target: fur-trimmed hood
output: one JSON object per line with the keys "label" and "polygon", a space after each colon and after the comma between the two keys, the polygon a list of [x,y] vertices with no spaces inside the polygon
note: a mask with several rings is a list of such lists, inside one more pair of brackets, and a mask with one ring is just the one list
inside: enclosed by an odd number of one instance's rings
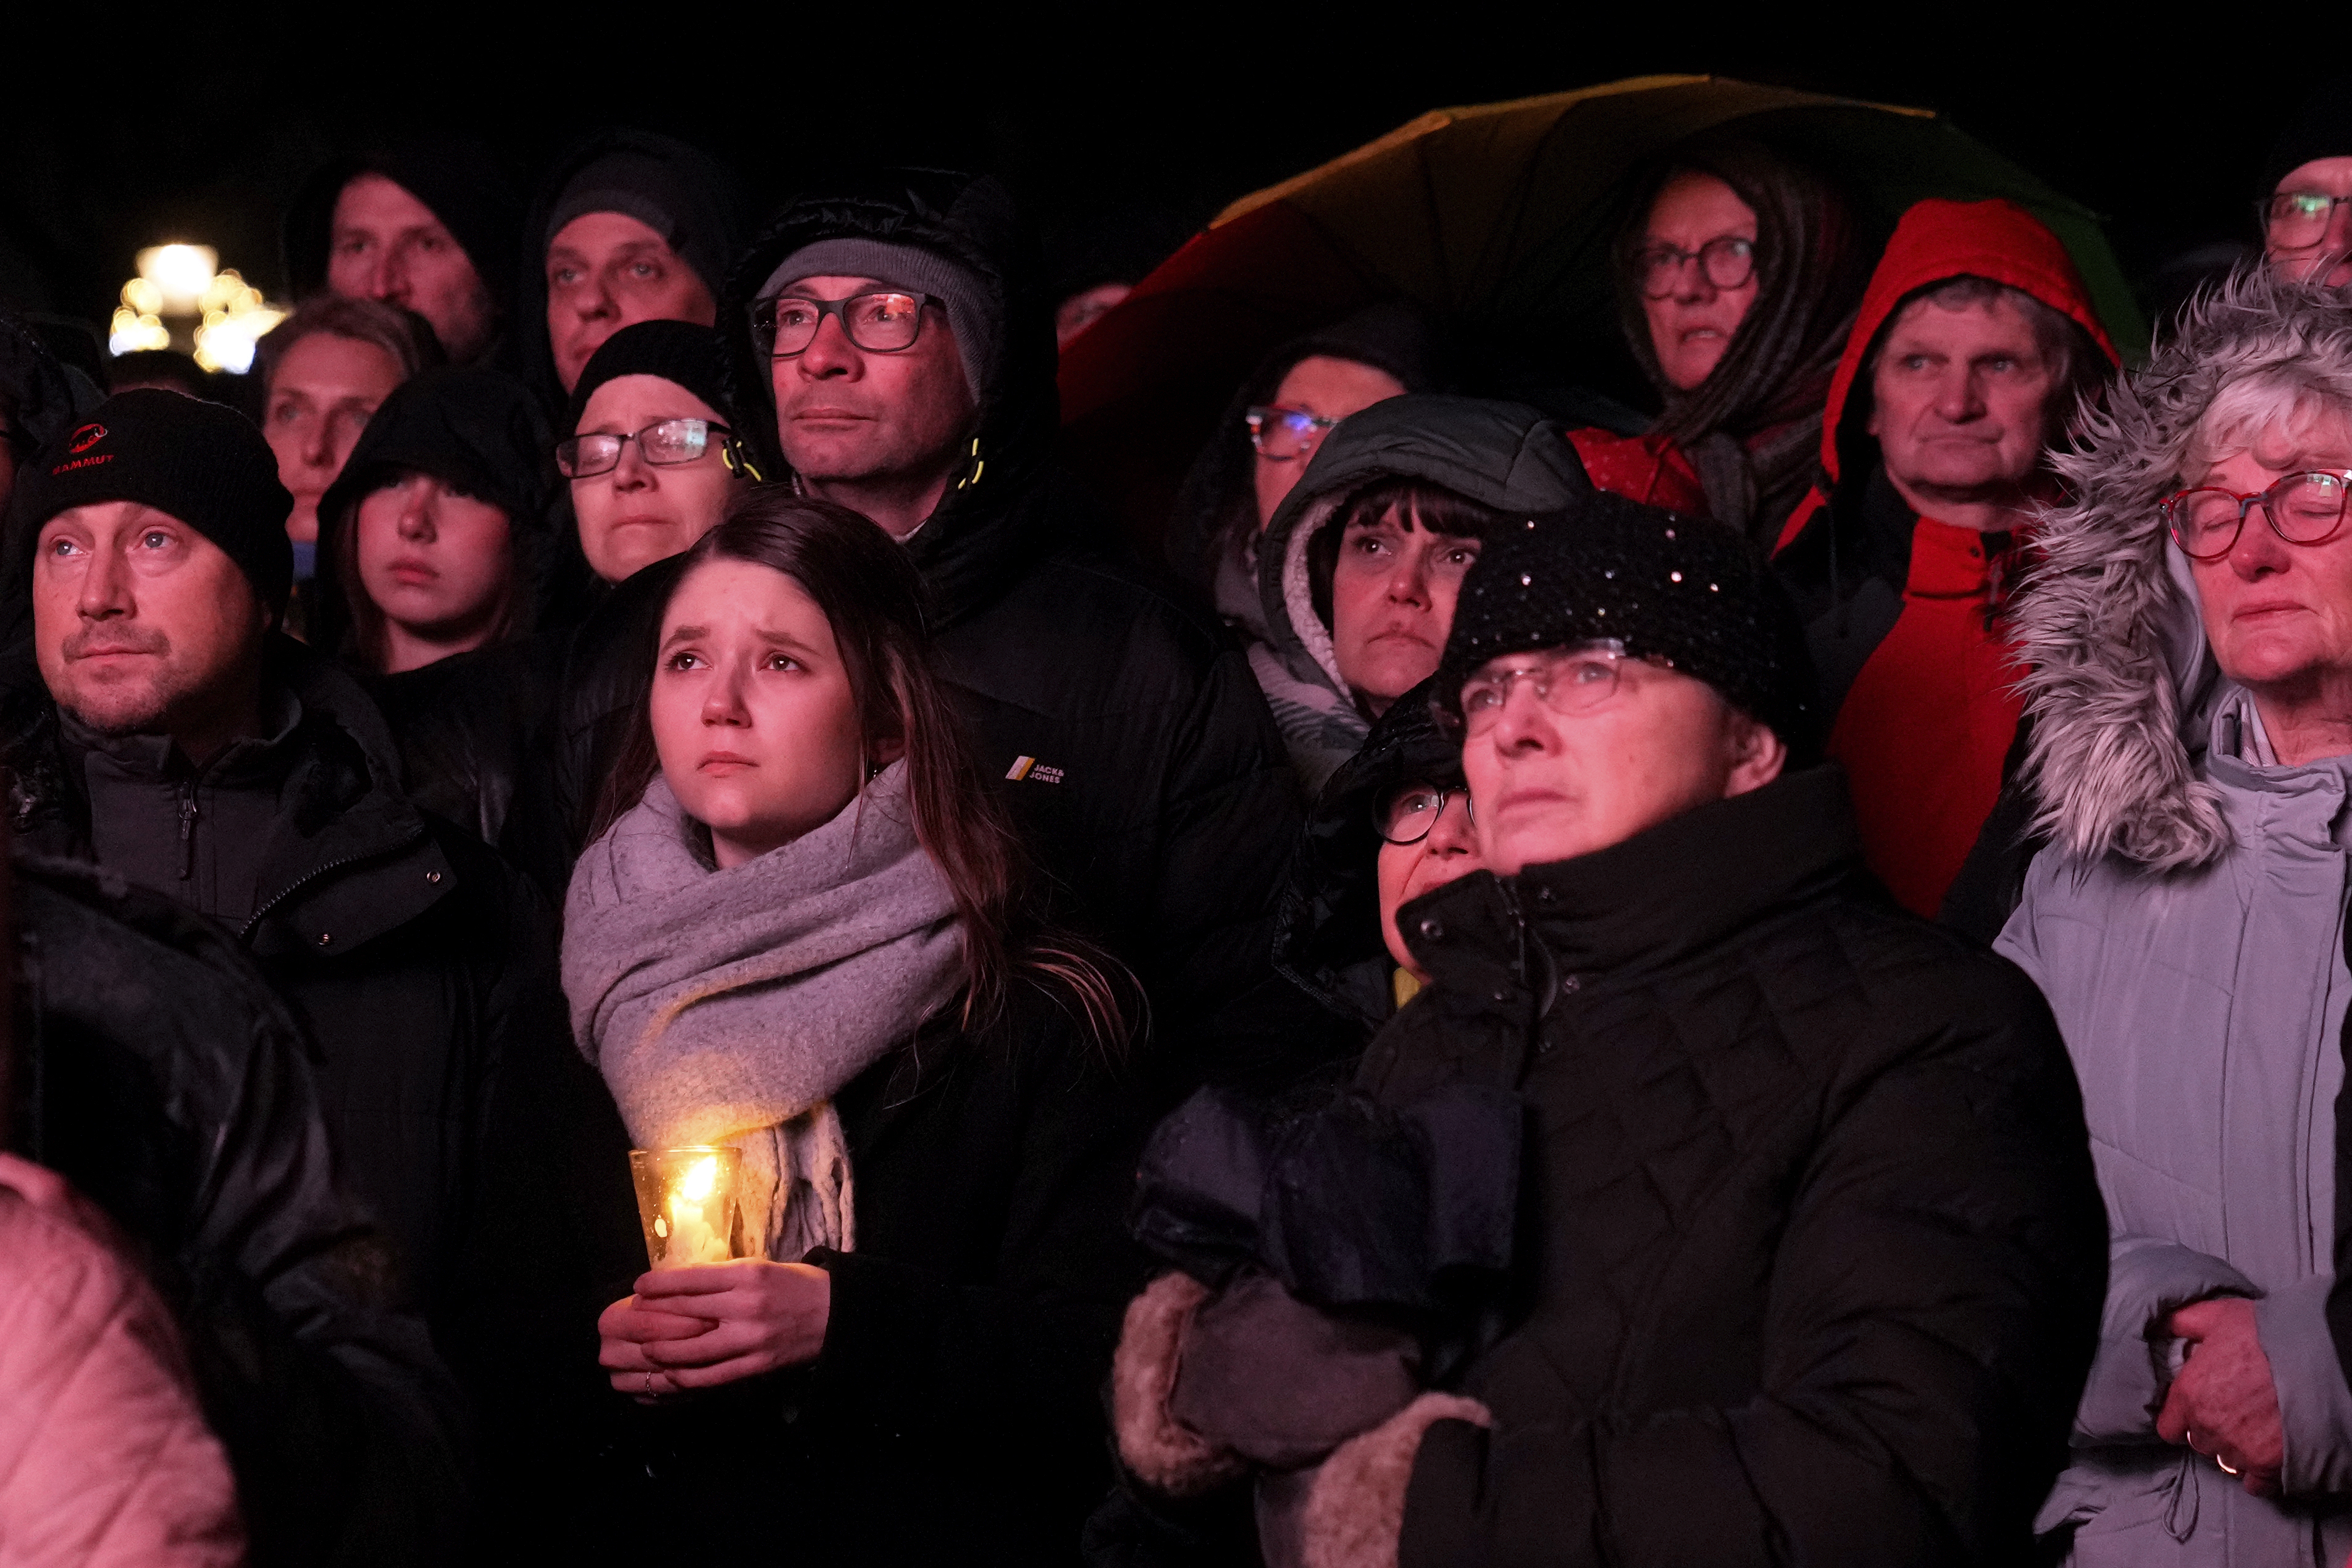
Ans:
{"label": "fur-trimmed hood", "polygon": [[2105,411],[2087,413],[2082,449],[2055,459],[2076,500],[2048,514],[2036,538],[2042,557],[2025,580],[2012,612],[2032,737],[2023,776],[2036,804],[2035,826],[2063,852],[2087,860],[2112,852],[2158,873],[2211,862],[2231,845],[2213,789],[2196,772],[2212,706],[2226,690],[2204,636],[2186,559],[2170,542],[2158,506],[2180,484],[2200,420],[2227,385],[2290,364],[2299,379],[2352,407],[2352,298],[2281,279],[2257,264],[2196,301],[2144,368],[2114,390]]}

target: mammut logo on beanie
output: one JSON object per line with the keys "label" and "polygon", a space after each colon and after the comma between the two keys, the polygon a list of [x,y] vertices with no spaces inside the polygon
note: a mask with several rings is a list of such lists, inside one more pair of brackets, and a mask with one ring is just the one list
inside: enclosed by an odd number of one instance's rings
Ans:
{"label": "mammut logo on beanie", "polygon": [[109,463],[114,459],[111,453],[83,456],[72,455],[85,453],[107,436],[107,428],[103,423],[91,423],[77,428],[70,435],[67,448],[68,460],[51,468],[50,475],[55,477],[74,470]]}

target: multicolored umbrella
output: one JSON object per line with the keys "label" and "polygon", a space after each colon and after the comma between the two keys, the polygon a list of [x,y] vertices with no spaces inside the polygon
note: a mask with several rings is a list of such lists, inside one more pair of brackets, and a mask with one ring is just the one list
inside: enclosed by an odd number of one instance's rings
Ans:
{"label": "multicolored umbrella", "polygon": [[1708,77],[1654,76],[1498,104],[1435,110],[1318,168],[1237,201],[1063,352],[1060,380],[1065,425],[1076,462],[1116,503],[1139,538],[1154,537],[1183,473],[1234,390],[1273,347],[1384,298],[1407,298],[1431,309],[1465,342],[1522,380],[1564,388],[1623,365],[1608,254],[1643,172],[1691,136],[1734,127],[1836,178],[1882,235],[1917,200],[2007,198],[2040,216],[2068,247],[2113,338],[2129,360],[2146,351],[2147,328],[2095,214],[1931,112]]}

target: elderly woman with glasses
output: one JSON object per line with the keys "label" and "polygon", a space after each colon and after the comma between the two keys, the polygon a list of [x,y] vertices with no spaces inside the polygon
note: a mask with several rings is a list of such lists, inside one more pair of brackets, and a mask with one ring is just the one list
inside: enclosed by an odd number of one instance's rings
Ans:
{"label": "elderly woman with glasses", "polygon": [[2047,520],[2041,566],[2017,609],[2033,742],[2026,769],[2048,837],[1999,946],[2035,977],[2055,1010],[2079,1077],[2113,1235],[2101,1345],[2073,1433],[2073,1459],[2041,1515],[2042,1531],[2069,1533],[2074,1563],[2342,1563],[2352,1543],[2352,1400],[2326,1312],[2336,1269],[2337,1111],[2351,978],[2344,918],[2352,883],[2352,302],[2259,267],[2192,308],[2179,331],[2090,424],[2086,450],[2060,460],[2080,499]]}

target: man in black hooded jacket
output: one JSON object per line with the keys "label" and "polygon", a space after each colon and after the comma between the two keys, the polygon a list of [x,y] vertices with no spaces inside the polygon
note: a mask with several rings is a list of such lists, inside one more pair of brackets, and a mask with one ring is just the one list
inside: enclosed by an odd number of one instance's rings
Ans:
{"label": "man in black hooded jacket", "polygon": [[[929,585],[940,665],[957,692],[980,758],[1046,868],[1075,895],[1075,915],[1142,975],[1166,1031],[1265,974],[1274,900],[1299,815],[1279,742],[1243,657],[1213,622],[1111,549],[1112,527],[1056,462],[1055,345],[1039,265],[1005,191],[987,177],[902,169],[813,189],[789,203],[760,234],[730,277],[728,332],[738,357],[738,401],[768,473],[860,509],[906,541]],[[925,295],[911,342],[892,350],[889,321],[844,316],[839,298]],[[831,465],[814,455],[845,443],[883,455]],[[814,339],[798,343],[795,309],[818,313]]]}

